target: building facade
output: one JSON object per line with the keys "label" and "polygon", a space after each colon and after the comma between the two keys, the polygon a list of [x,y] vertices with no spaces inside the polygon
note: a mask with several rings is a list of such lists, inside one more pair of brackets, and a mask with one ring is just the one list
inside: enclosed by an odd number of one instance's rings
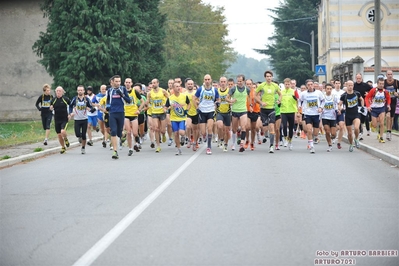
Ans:
{"label": "building facade", "polygon": [[40,5],[42,1],[34,0],[20,0],[16,1],[0,1],[0,53],[1,57],[0,64],[0,121],[31,120],[40,120],[40,114],[34,106],[37,99],[42,93],[42,88],[45,83],[51,84],[53,80],[47,73],[44,67],[37,62],[40,58],[36,56],[32,49],[33,44],[38,38],[41,31],[46,31],[47,19],[43,17],[43,13],[40,9]]}
{"label": "building facade", "polygon": [[[318,32],[318,64],[326,65],[326,76],[319,77],[319,80],[329,80],[333,78],[334,68],[349,62],[355,58],[361,58],[364,60],[363,67],[360,71],[364,76],[364,80],[374,80],[374,1],[354,0],[322,0],[319,9]],[[394,72],[394,76],[398,79],[399,71],[399,1],[395,0],[381,0],[381,61],[382,73],[391,68]],[[348,78],[354,78],[350,74]]]}

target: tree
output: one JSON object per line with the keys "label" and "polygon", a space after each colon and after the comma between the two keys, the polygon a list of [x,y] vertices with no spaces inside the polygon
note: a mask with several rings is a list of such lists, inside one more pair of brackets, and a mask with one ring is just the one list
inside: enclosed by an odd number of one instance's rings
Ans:
{"label": "tree", "polygon": [[259,81],[263,82],[265,79],[263,75],[265,70],[271,70],[271,62],[267,59],[257,60],[253,58],[249,58],[243,55],[239,54],[235,63],[234,63],[227,69],[226,73],[226,77],[235,79],[238,74],[244,74],[247,79],[251,79],[255,82]]}
{"label": "tree", "polygon": [[[71,94],[75,93],[78,84],[97,86],[108,83],[108,79],[116,73],[124,77],[132,77],[135,81],[139,81],[150,76],[159,74],[163,61],[154,63],[153,58],[161,58],[162,47],[159,38],[163,38],[163,27],[164,17],[157,12],[158,1],[108,0],[45,0],[41,8],[49,20],[46,32],[41,32],[39,38],[34,44],[32,48],[36,54],[42,58],[39,62],[44,66],[49,74],[54,77],[54,85],[63,86],[65,90]],[[152,13],[147,12],[150,8]]]}
{"label": "tree", "polygon": [[[311,39],[310,32],[313,30],[317,36],[317,18],[318,6],[321,0],[285,0],[280,6],[274,9],[269,9],[276,15],[273,19],[273,24],[276,28],[273,36],[269,38],[270,44],[266,45],[266,49],[262,50],[256,49],[260,53],[271,56],[271,62],[277,73],[277,77],[281,80],[287,77],[295,78],[298,84],[304,83],[306,79],[313,77],[314,73],[311,69],[311,58],[308,45],[297,42],[290,41],[291,37],[310,43]],[[317,38],[315,36],[315,47],[317,47]],[[314,49],[315,53],[315,58],[317,58],[317,49]]]}
{"label": "tree", "polygon": [[198,82],[202,82],[204,74],[209,74],[213,77],[219,78],[226,70],[229,64],[235,60],[235,54],[230,46],[231,42],[225,38],[228,36],[227,25],[224,24],[225,18],[223,14],[224,8],[214,8],[210,5],[204,4],[199,0],[169,0],[161,2],[160,11],[167,16],[168,22],[165,28],[167,33],[164,42],[164,57],[166,61],[166,65],[162,73],[162,79],[165,83],[169,78],[182,77],[189,77]]}

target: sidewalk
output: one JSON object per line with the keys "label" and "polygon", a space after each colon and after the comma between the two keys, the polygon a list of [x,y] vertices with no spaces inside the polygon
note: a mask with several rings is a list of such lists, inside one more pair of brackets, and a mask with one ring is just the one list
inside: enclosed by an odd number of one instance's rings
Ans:
{"label": "sidewalk", "polygon": [[[387,141],[385,132],[383,137],[386,143],[379,143],[377,137],[377,133],[371,132],[369,137],[364,127],[363,140],[360,141],[361,144],[360,149],[394,166],[399,166],[399,133],[392,133],[392,137],[391,141]],[[343,137],[344,142],[348,143],[347,137]]]}
{"label": "sidewalk", "polygon": [[[12,158],[0,160],[0,169],[6,167],[19,163],[26,161],[28,161],[45,156],[50,154],[59,153],[61,148],[57,138],[53,140],[49,140],[46,146],[41,142],[30,144],[17,145],[12,147],[0,148],[0,159],[7,155]],[[70,148],[80,146],[78,139],[73,135],[69,135],[68,139],[70,143]],[[102,134],[99,132],[93,132],[93,143],[102,139]],[[39,152],[33,152],[37,148],[41,148],[44,150]]]}

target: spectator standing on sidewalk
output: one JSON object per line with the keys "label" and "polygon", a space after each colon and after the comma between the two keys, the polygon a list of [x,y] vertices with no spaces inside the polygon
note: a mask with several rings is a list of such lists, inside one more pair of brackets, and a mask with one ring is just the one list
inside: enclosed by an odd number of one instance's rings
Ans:
{"label": "spectator standing on sidewalk", "polygon": [[391,110],[386,112],[386,120],[387,128],[386,139],[390,141],[391,139],[391,131],[393,128],[394,119],[396,108],[397,99],[399,90],[399,84],[398,80],[394,79],[393,76],[393,71],[391,70],[387,70],[386,74],[386,78],[384,82],[384,87],[388,92],[390,96],[391,100],[390,109]]}
{"label": "spectator standing on sidewalk", "polygon": [[398,131],[399,131],[399,120],[398,122],[399,118],[399,102],[398,100],[396,106],[395,110],[395,114],[394,118],[393,125],[392,129]]}

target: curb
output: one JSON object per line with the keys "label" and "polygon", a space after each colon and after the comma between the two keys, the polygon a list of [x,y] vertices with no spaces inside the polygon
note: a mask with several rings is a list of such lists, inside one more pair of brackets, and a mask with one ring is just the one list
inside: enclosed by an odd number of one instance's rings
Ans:
{"label": "curb", "polygon": [[[362,150],[390,164],[393,166],[399,166],[399,157],[393,155],[377,149],[368,145],[364,144],[361,141],[360,143],[360,150]],[[343,137],[343,141],[348,144],[349,144],[349,142],[347,138],[345,137]]]}
{"label": "curb", "polygon": [[[9,159],[3,160],[0,161],[0,169],[12,166],[19,163],[26,161],[28,161],[43,157],[47,155],[58,153],[59,153],[60,147],[53,147],[55,148],[50,148],[46,150],[32,153],[15,157]],[[79,142],[72,142],[74,143],[70,143],[70,147],[67,149],[69,149],[81,146]],[[94,136],[93,141],[97,141],[102,139],[102,137],[95,137]]]}

